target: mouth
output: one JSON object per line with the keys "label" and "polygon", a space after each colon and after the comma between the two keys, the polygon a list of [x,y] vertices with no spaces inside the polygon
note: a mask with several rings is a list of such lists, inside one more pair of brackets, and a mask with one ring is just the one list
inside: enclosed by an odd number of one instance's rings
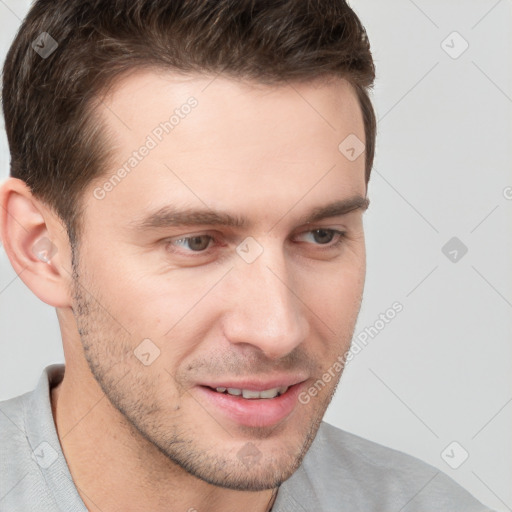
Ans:
{"label": "mouth", "polygon": [[209,388],[221,394],[228,394],[232,396],[238,396],[244,399],[252,400],[257,399],[273,399],[277,397],[282,395],[287,392],[290,386],[284,386],[267,389],[260,391],[256,390],[235,388],[217,387],[215,389]]}
{"label": "mouth", "polygon": [[274,426],[286,420],[297,407],[299,394],[305,385],[306,381],[302,381],[297,383],[288,385],[269,385],[244,384],[239,387],[228,385],[220,386],[199,385],[192,389],[201,400],[208,412],[216,418],[221,417],[239,425],[260,428]]}

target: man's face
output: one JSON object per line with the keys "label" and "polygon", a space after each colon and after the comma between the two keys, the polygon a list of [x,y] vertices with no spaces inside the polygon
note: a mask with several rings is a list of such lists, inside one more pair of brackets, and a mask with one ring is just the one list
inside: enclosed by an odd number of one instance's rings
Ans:
{"label": "man's face", "polygon": [[[351,133],[364,141],[364,128],[355,93],[343,79],[324,85],[294,84],[274,87],[244,84],[221,77],[184,79],[162,72],[145,71],[122,80],[100,108],[102,118],[114,136],[115,157],[106,174],[85,190],[84,230],[79,246],[74,312],[89,368],[112,404],[143,437],[186,471],[215,485],[244,490],[264,490],[280,484],[296,470],[313,439],[342,372],[336,371],[331,379],[321,378],[349,348],[361,299],[366,268],[362,213],[355,198],[365,198],[364,154],[355,160],[346,158],[337,147]],[[348,213],[333,210],[325,216],[311,220],[320,209],[338,202],[353,204]],[[308,401],[297,399],[320,379],[319,393]],[[269,397],[277,391],[285,393],[274,398],[254,398],[259,390]],[[136,150],[138,156],[120,172]],[[192,210],[205,212],[184,218]],[[222,223],[229,216],[238,222]]]}

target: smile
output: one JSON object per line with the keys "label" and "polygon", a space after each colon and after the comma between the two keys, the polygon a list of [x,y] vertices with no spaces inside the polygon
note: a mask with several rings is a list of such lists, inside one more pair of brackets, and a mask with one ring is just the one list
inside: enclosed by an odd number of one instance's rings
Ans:
{"label": "smile", "polygon": [[[206,408],[213,417],[218,418],[223,417],[239,425],[251,427],[271,427],[285,420],[294,410],[298,404],[298,395],[305,386],[306,382],[294,384],[269,387],[257,385],[250,386],[248,382],[246,387],[237,387],[198,385],[193,388],[193,393],[201,404]],[[253,389],[257,386],[261,389]]]}
{"label": "smile", "polygon": [[245,399],[272,399],[276,397],[284,394],[289,388],[289,386],[283,386],[260,391],[247,389],[228,388],[222,387],[218,387],[214,389],[219,393],[228,394],[234,396],[240,396]]}

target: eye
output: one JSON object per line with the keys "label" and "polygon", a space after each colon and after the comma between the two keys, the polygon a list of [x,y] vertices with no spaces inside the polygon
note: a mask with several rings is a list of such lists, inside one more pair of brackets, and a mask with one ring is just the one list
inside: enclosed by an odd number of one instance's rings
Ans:
{"label": "eye", "polygon": [[193,235],[195,236],[185,237],[174,240],[169,240],[168,244],[180,247],[184,247],[190,249],[190,252],[203,252],[209,248],[210,242],[214,240],[213,236],[207,235]]}
{"label": "eye", "polygon": [[[189,236],[172,239],[167,239],[166,244],[167,250],[177,254],[187,255],[197,254],[198,256],[209,254],[218,241],[214,236],[206,234],[197,234]],[[344,241],[345,232],[336,229],[319,228],[301,233],[294,237],[295,240],[318,246],[324,246],[325,250],[336,248]]]}
{"label": "eye", "polygon": [[328,245],[334,240],[336,241],[328,247],[335,247],[341,244],[345,235],[345,232],[333,229],[321,228],[316,228],[318,229],[308,231],[303,233],[297,236],[299,237],[310,238],[304,241],[313,241],[317,245]]}

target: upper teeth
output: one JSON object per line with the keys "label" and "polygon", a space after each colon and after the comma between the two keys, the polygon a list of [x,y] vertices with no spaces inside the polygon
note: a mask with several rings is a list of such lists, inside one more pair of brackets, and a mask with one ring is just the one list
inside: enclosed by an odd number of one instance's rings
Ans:
{"label": "upper teeth", "polygon": [[288,389],[288,385],[283,387],[273,388],[271,389],[260,391],[233,388],[217,387],[215,391],[222,393],[226,392],[231,395],[238,396],[242,395],[242,397],[248,399],[271,398],[275,398],[276,396],[284,394]]}

